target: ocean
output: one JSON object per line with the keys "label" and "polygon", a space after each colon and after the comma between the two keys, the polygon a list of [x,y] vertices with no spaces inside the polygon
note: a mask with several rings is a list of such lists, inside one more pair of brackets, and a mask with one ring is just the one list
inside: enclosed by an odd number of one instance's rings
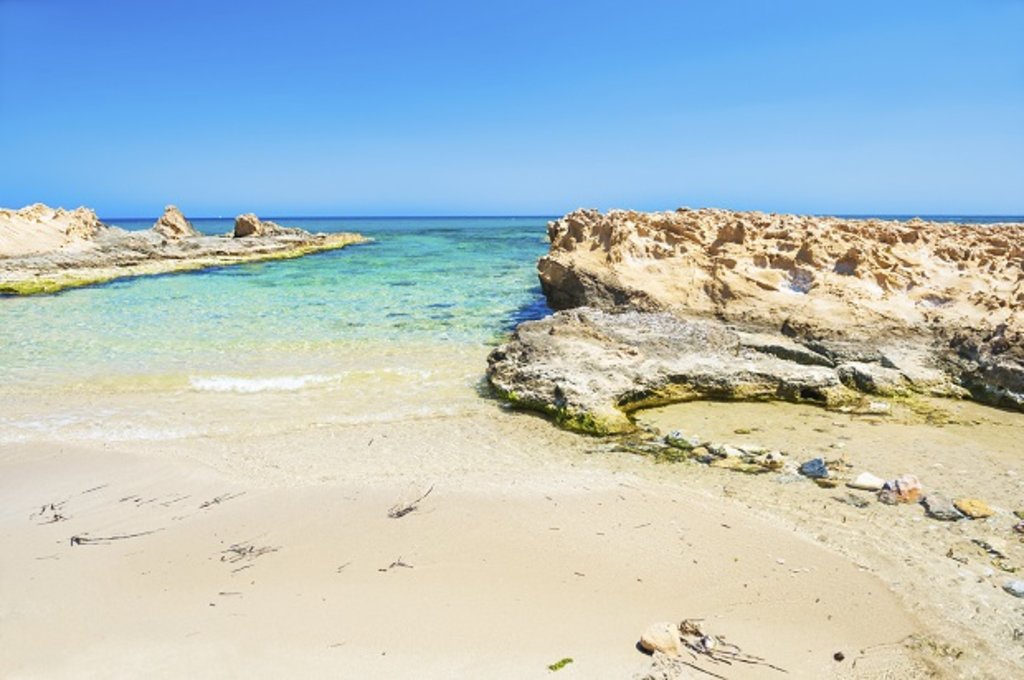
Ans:
{"label": "ocean", "polygon": [[[547,250],[545,217],[428,218],[280,218],[280,223],[318,232],[357,231],[374,241],[301,258],[118,281],[49,296],[0,299],[0,401],[8,406],[0,412],[0,443],[52,436],[79,438],[165,438],[205,431],[203,413],[161,413],[176,401],[195,412],[197,403],[187,395],[241,395],[241,402],[268,411],[264,423],[281,415],[280,411],[318,411],[317,421],[365,422],[459,413],[475,408],[488,350],[521,321],[549,314],[537,281],[535,262]],[[200,219],[192,223],[207,235],[231,232],[233,219]],[[149,228],[154,220],[105,220],[128,230]],[[41,421],[38,399],[60,402]]]}

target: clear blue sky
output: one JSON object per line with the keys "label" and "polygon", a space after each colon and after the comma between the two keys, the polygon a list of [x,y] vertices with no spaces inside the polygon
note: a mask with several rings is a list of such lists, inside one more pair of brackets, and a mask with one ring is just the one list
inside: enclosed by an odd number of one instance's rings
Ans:
{"label": "clear blue sky", "polygon": [[1024,213],[1024,0],[690,1],[517,0],[394,2],[66,0],[0,0],[0,206],[18,206],[37,201],[66,206],[90,205],[106,216],[154,215],[172,201],[190,215],[229,215],[250,210],[266,214],[557,214],[580,206],[667,209],[683,205],[842,213]]}

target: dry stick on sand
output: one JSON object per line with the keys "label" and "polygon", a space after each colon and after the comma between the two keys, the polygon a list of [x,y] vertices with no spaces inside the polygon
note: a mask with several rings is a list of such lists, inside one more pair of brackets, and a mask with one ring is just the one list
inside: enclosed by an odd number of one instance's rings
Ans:
{"label": "dry stick on sand", "polygon": [[235,563],[244,560],[252,560],[269,553],[275,552],[280,548],[271,546],[256,547],[250,543],[240,543],[231,545],[228,549],[221,551],[222,555],[220,559],[222,562]]}
{"label": "dry stick on sand", "polygon": [[395,568],[413,568],[413,565],[404,562],[401,556],[396,561],[392,562],[387,568],[379,568],[378,571],[381,572],[387,572]]}
{"label": "dry stick on sand", "polygon": [[95,544],[107,544],[113,541],[122,540],[149,535],[163,530],[163,527],[158,529],[130,534],[125,534],[103,537],[91,537],[75,535],[70,538],[70,542],[71,546]]}
{"label": "dry stick on sand", "polygon": [[222,503],[244,495],[245,495],[245,491],[237,493],[227,493],[213,498],[213,499],[203,502],[199,507],[199,509],[205,509],[213,505]]}
{"label": "dry stick on sand", "polygon": [[[696,662],[699,654],[716,663],[731,665],[735,662],[747,664],[764,666],[782,673],[789,673],[786,670],[771,663],[760,657],[743,653],[739,646],[727,642],[724,637],[705,633],[698,619],[686,619],[679,624],[680,640]],[[685,661],[679,660],[682,664],[714,677],[723,678],[723,676]]]}
{"label": "dry stick on sand", "polygon": [[435,485],[431,485],[427,492],[412,502],[407,504],[397,504],[388,510],[388,518],[400,518],[416,510],[420,502],[422,502],[432,491]]}

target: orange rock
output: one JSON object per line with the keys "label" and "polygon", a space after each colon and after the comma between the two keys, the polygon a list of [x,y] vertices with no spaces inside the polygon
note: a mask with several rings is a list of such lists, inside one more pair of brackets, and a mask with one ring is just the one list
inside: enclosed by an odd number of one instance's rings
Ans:
{"label": "orange rock", "polygon": [[994,514],[994,511],[983,501],[971,498],[963,498],[954,500],[954,506],[965,515],[972,519],[979,519],[988,517]]}

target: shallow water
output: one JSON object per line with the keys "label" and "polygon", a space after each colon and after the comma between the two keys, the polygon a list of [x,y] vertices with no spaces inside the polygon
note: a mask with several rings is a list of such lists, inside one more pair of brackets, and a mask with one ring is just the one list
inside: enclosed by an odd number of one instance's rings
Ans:
{"label": "shallow water", "polygon": [[[297,259],[125,280],[44,297],[0,299],[0,400],[10,405],[0,417],[0,440],[23,440],[27,433],[69,432],[76,414],[51,414],[42,420],[19,412],[26,399],[64,396],[67,404],[141,392],[180,396],[190,394],[313,396],[338,416],[354,422],[450,413],[471,407],[484,370],[486,350],[522,320],[548,314],[536,277],[535,262],[547,249],[545,218],[351,219],[280,220],[313,231],[357,231],[373,238],[374,242]],[[194,224],[207,234],[231,231],[231,220],[200,220]],[[126,228],[147,228],[152,221],[109,221]],[[279,403],[280,408],[300,407],[302,400]]]}

